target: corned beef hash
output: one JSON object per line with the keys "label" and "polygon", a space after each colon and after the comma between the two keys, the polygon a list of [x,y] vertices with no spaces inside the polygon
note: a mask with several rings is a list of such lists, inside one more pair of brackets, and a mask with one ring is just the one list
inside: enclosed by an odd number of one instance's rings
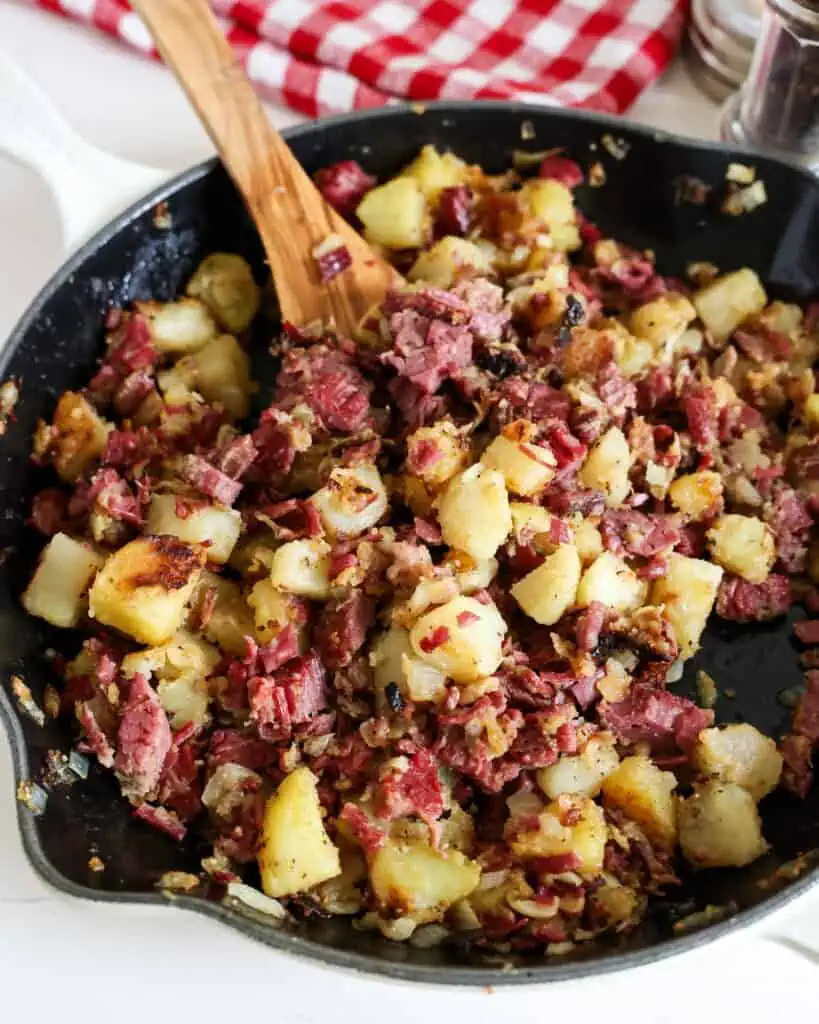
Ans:
{"label": "corned beef hash", "polygon": [[[248,329],[259,311],[261,291],[241,256],[214,252],[196,270],[181,299],[108,311],[106,353],[85,390],[65,393],[34,439],[35,459],[55,470],[55,484],[35,498],[31,522],[49,538],[22,601],[29,613],[86,635],[78,656],[55,662],[64,681],[51,709],[77,718],[81,748],[114,773],[137,818],[180,842],[190,829],[213,845],[201,872],[276,916],[349,915],[357,926],[424,946],[462,938],[497,949],[560,953],[601,933],[631,929],[684,862],[698,869],[747,865],[767,851],[757,804],[779,784],[805,795],[819,729],[818,651],[805,651],[806,683],[789,735],[776,741],[747,724],[715,725],[706,684],[699,705],[673,691],[712,614],[749,624],[783,616],[797,598],[819,613],[819,545],[814,544],[819,472],[819,398],[813,366],[819,352],[819,309],[771,301],[754,271],[693,264],[685,281],[660,276],[651,257],[605,237],[574,206],[582,169],[560,154],[546,154],[528,172],[492,176],[428,145],[398,176],[380,186],[352,160],[322,170],[316,179],[326,198],[387,252],[409,281],[366,317],[354,339],[338,337],[325,325],[286,325],[271,347],[279,368],[271,401],[252,420]],[[344,272],[348,254],[332,237],[314,253],[322,280]],[[819,643],[819,620],[798,623],[800,641]]]}

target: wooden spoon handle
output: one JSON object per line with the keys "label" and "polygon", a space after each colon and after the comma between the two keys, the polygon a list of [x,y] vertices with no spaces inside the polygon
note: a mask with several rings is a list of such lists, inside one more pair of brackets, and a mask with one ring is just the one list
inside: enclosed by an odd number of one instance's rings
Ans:
{"label": "wooden spoon handle", "polygon": [[[132,5],[145,22],[163,59],[174,71],[243,197],[259,231],[269,261],[284,318],[301,325],[316,319],[334,320],[340,331],[348,333],[396,279],[391,267],[381,260],[344,220],[327,205],[280,135],[274,130],[250,82],[223,35],[206,0],[133,0]],[[311,251],[331,234],[340,236],[353,258],[353,266],[327,284],[322,284]]]}

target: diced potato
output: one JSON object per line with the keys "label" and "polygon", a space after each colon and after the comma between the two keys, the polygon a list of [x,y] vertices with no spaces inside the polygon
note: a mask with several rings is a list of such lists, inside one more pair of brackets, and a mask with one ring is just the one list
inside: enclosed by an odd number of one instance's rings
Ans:
{"label": "diced potato", "polygon": [[589,897],[589,901],[597,913],[603,915],[606,919],[609,927],[615,926],[640,919],[644,901],[633,888],[618,883],[610,878],[605,884],[594,890]]}
{"label": "diced potato", "polygon": [[229,560],[230,566],[235,569],[245,578],[255,579],[264,574],[269,574],[272,565],[274,552],[280,546],[280,542],[269,531],[262,534],[244,535],[234,549]]}
{"label": "diced potato", "polygon": [[591,564],[603,551],[602,537],[596,519],[583,519],[578,522],[572,524],[573,534],[573,543],[578,552],[581,562],[585,566]]}
{"label": "diced potato", "polygon": [[365,532],[377,524],[388,509],[388,500],[385,488],[378,471],[374,465],[362,465],[350,468],[337,467],[331,471],[327,484],[313,495],[310,500],[318,509],[324,528],[331,537],[353,537]]}
{"label": "diced potato", "polygon": [[555,179],[530,179],[523,184],[519,194],[521,203],[536,217],[551,229],[566,225],[573,225],[575,221],[574,199],[571,190],[561,182]]}
{"label": "diced potato", "polygon": [[277,588],[268,576],[256,582],[247,597],[247,603],[253,612],[256,639],[262,643],[269,643],[286,625],[291,624],[299,631],[304,625],[303,605],[298,598]]}
{"label": "diced potato", "polygon": [[536,775],[538,784],[547,797],[553,800],[564,794],[594,797],[600,792],[602,781],[618,767],[619,759],[612,739],[608,737],[593,736],[579,755],[563,755],[555,764],[538,770]]}
{"label": "diced potato", "polygon": [[721,781],[738,784],[748,791],[757,802],[776,788],[782,772],[783,759],[773,740],[748,723],[738,723],[704,730],[699,734],[693,752],[693,763],[697,770],[706,776],[717,776]]}
{"label": "diced potato", "polygon": [[561,824],[561,818],[564,812],[563,802],[553,801],[539,816],[538,828],[530,831],[514,832],[509,839],[509,844],[515,855],[524,859],[556,856],[572,853],[578,857],[579,863],[576,869],[582,875],[597,875],[602,871],[607,835],[607,828],[602,808],[584,795],[571,798],[572,811],[580,815],[577,823],[570,826]]}
{"label": "diced potato", "polygon": [[210,341],[194,354],[187,356],[177,364],[177,368],[183,365],[190,370],[195,389],[208,402],[220,402],[233,420],[238,420],[248,416],[252,386],[248,357],[234,336],[224,334]]}
{"label": "diced potato", "polygon": [[723,492],[722,478],[718,472],[703,470],[678,477],[670,485],[668,495],[674,507],[693,521],[699,521],[720,502]]}
{"label": "diced potato", "polygon": [[458,682],[469,682],[492,674],[499,666],[502,657],[501,646],[507,627],[494,604],[485,604],[469,596],[461,595],[434,609],[419,618],[410,632],[410,642],[416,656]]}
{"label": "diced potato", "polygon": [[394,626],[379,637],[372,646],[370,657],[378,710],[383,713],[391,708],[385,692],[388,685],[395,684],[402,696],[417,703],[438,702],[446,695],[447,677],[443,672],[416,656],[411,644],[408,630]]}
{"label": "diced potato", "polygon": [[444,188],[454,187],[464,182],[467,174],[467,166],[461,159],[451,152],[439,153],[433,145],[429,144],[423,147],[417,157],[402,171],[402,175],[414,179],[429,202],[433,203]]}
{"label": "diced potato", "polygon": [[104,562],[104,557],[85,544],[62,533],[56,533],[43,550],[35,573],[22,597],[22,604],[28,613],[41,618],[55,626],[66,628],[73,628],[85,613],[88,605],[87,594],[92,579]]}
{"label": "diced potato", "polygon": [[647,340],[658,350],[670,345],[677,341],[697,314],[695,308],[685,296],[675,293],[669,293],[639,307],[631,314],[630,325],[632,332],[639,338]]}
{"label": "diced potato", "polygon": [[631,611],[641,606],[645,601],[649,586],[620,558],[608,551],[604,551],[583,574],[578,587],[575,602],[578,607],[588,607],[594,600],[621,612]]}
{"label": "diced potato", "polygon": [[391,840],[382,846],[375,855],[370,866],[370,883],[377,901],[382,908],[410,916],[418,923],[439,919],[446,909],[469,895],[479,884],[481,872],[479,865],[457,850],[440,851],[423,842],[397,842]]}
{"label": "diced potato", "polygon": [[315,778],[307,767],[299,767],[286,777],[266,803],[261,830],[261,842],[257,856],[263,891],[270,897],[288,896],[305,891],[341,873],[339,853],[324,828]]}
{"label": "diced potato", "polygon": [[804,319],[803,311],[800,306],[794,303],[785,303],[777,300],[772,302],[760,315],[760,320],[771,329],[787,335],[792,335],[802,326]]}
{"label": "diced potato", "polygon": [[158,351],[170,354],[185,354],[197,351],[220,333],[214,320],[206,304],[195,298],[183,298],[174,302],[160,303],[152,301],[136,303],[137,308],[147,321],[153,344]]}
{"label": "diced potato", "polygon": [[753,797],[747,790],[736,784],[712,780],[697,788],[692,796],[679,802],[678,813],[680,845],[683,855],[689,863],[698,868],[743,867],[767,852],[768,846],[762,834],[760,817]]}
{"label": "diced potato", "polygon": [[544,507],[526,502],[510,502],[510,511],[512,518],[512,526],[515,536],[525,535],[531,538],[532,546],[541,553],[553,552],[557,546],[552,539],[551,531],[552,521],[557,518]]}
{"label": "diced potato", "polygon": [[89,614],[103,624],[119,630],[140,642],[153,646],[167,643],[181,626],[187,603],[194,591],[204,562],[204,552],[169,536],[139,538],[127,544],[108,558],[98,574],[89,594]]}
{"label": "diced potato", "polygon": [[663,606],[665,616],[671,624],[680,650],[680,656],[685,659],[691,657],[699,647],[699,641],[714,604],[723,573],[720,567],[704,560],[691,558],[672,552],[667,558],[666,574],[653,582],[650,594],[650,604]]}
{"label": "diced potato", "polygon": [[249,264],[238,254],[216,252],[207,256],[197,268],[186,289],[188,295],[202,300],[226,331],[237,335],[247,329],[258,311],[261,300],[261,292],[253,277]]}
{"label": "diced potato", "polygon": [[467,453],[463,436],[450,421],[440,421],[432,426],[419,428],[407,438],[407,453],[423,453],[425,449],[437,453],[437,457],[430,460],[408,456],[408,462],[413,461],[413,472],[427,484],[434,488],[441,486],[464,468]]}
{"label": "diced potato", "polygon": [[492,271],[491,263],[485,251],[473,243],[465,239],[452,236],[445,236],[428,249],[421,252],[407,274],[408,281],[429,283],[441,288],[448,289],[466,272],[472,275],[489,275]]}
{"label": "diced potato", "polygon": [[706,328],[718,343],[726,341],[736,328],[751,315],[760,312],[767,304],[767,296],[757,274],[747,267],[718,278],[694,294],[693,303]]}
{"label": "diced potato", "polygon": [[221,656],[218,649],[181,629],[167,644],[130,653],[123,658],[121,668],[123,675],[129,679],[139,672],[149,679],[154,678],[160,702],[168,715],[175,730],[191,722],[201,726],[206,722],[210,696],[207,680]]}
{"label": "diced potato", "polygon": [[487,588],[497,574],[499,565],[497,560],[493,557],[477,560],[463,553],[451,549],[445,559],[443,564],[451,566],[455,574],[455,578],[461,593],[468,594]]}
{"label": "diced potato", "polygon": [[[45,448],[50,454],[57,472],[64,481],[73,482],[102,454],[107,441],[108,429],[105,423],[90,404],[81,394],[69,391],[62,393],[55,410],[52,427],[45,429],[46,442]],[[35,453],[39,454],[37,437],[35,439]]]}
{"label": "diced potato", "polygon": [[627,441],[622,431],[616,427],[611,427],[594,445],[589,452],[580,470],[579,477],[586,488],[602,491],[608,506],[615,507],[621,504],[628,495],[630,490],[629,473],[631,457]]}
{"label": "diced potato", "polygon": [[271,579],[274,586],[284,591],[301,596],[320,600],[329,597],[330,589],[329,575],[330,547],[325,541],[318,539],[303,539],[285,543],[274,552]]}
{"label": "diced potato", "polygon": [[813,436],[819,431],[819,394],[814,393],[806,397],[803,403],[801,413],[802,420]]}
{"label": "diced potato", "polygon": [[577,550],[571,545],[565,544],[558,547],[554,553],[547,556],[543,564],[528,574],[511,588],[511,593],[524,612],[541,625],[551,625],[557,622],[574,603],[581,574],[581,565]]}
{"label": "diced potato", "polygon": [[[216,644],[227,654],[242,655],[246,652],[245,637],[254,635],[254,619],[238,585],[234,582],[206,570],[202,575],[191,603],[194,608],[204,600],[213,600],[213,604],[202,632],[207,639]],[[213,599],[205,597],[208,592],[213,592]]]}
{"label": "diced potato", "polygon": [[509,490],[521,496],[532,496],[542,489],[555,475],[557,462],[551,450],[546,446],[532,443],[530,439],[535,433],[535,426],[524,419],[510,424],[490,444],[481,457],[482,464],[501,473]]}
{"label": "diced potato", "polygon": [[364,227],[364,234],[368,241],[393,249],[419,248],[424,243],[428,218],[428,211],[424,194],[415,178],[404,176],[394,179],[369,191],[358,205],[356,213]]}
{"label": "diced potato", "polygon": [[473,558],[482,559],[492,557],[511,531],[512,524],[508,498],[503,475],[498,471],[477,463],[451,480],[437,502],[438,516],[443,538],[446,544],[465,552]]}
{"label": "diced potato", "polygon": [[673,793],[677,783],[673,773],[661,770],[648,757],[632,756],[624,759],[615,771],[605,777],[602,783],[604,803],[621,811],[640,826],[651,841],[668,849],[674,848],[677,834],[676,811]]}
{"label": "diced potato", "polygon": [[655,359],[655,349],[651,342],[633,337],[623,339],[623,344],[615,356],[617,365],[621,372],[628,377],[634,377],[642,374],[652,363]]}
{"label": "diced potato", "polygon": [[195,503],[188,514],[183,517],[178,515],[176,509],[177,496],[170,494],[154,493],[151,498],[147,516],[147,529],[149,533],[173,536],[190,544],[203,544],[209,560],[220,563],[226,562],[230,556],[242,530],[242,517],[238,511],[218,504],[202,505]]}
{"label": "diced potato", "polygon": [[761,520],[752,516],[729,514],[718,518],[706,535],[710,552],[714,561],[729,571],[755,584],[764,583],[776,558],[775,538],[770,528]]}

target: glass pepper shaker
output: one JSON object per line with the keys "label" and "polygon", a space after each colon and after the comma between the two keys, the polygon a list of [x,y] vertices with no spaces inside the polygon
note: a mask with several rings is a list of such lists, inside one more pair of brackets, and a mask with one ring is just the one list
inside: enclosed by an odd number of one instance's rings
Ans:
{"label": "glass pepper shaker", "polygon": [[728,101],[722,115],[721,134],[724,140],[772,152],[786,159],[797,161],[819,172],[819,0],[766,0],[759,37],[747,79],[738,93]]}

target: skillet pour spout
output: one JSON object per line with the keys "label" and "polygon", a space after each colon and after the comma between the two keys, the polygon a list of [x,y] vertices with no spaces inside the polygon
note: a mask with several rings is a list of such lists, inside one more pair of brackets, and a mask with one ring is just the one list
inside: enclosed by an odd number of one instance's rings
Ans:
{"label": "skillet pour spout", "polygon": [[[777,161],[689,141],[593,115],[489,102],[431,104],[422,112],[395,106],[305,125],[287,133],[289,143],[308,173],[340,160],[355,159],[380,180],[394,174],[428,142],[497,173],[511,165],[514,150],[562,149],[585,168],[601,163],[606,184],[578,189],[578,207],[607,234],[635,247],[654,250],[661,273],[683,277],[688,263],[709,261],[726,271],[747,265],[757,271],[774,297],[808,299],[819,290],[819,247],[811,243],[819,231],[819,182],[806,172]],[[141,299],[171,300],[206,254],[219,250],[241,253],[264,279],[263,250],[241,202],[222,166],[212,160],[180,175],[112,221],[65,264],[36,298],[0,354],[0,379],[18,379],[21,399],[0,445],[0,486],[5,500],[0,524],[0,714],[10,734],[17,783],[38,778],[47,750],[69,751],[73,738],[67,718],[38,725],[19,711],[11,691],[11,676],[21,675],[40,704],[51,673],[45,650],[66,646],[48,626],[26,616],[18,599],[39,545],[26,521],[32,497],[44,484],[30,460],[30,440],[39,417],[49,418],[58,394],[85,384],[101,352],[105,310]],[[175,895],[173,904],[217,919],[276,949],[327,964],[412,981],[481,986],[565,980],[641,965],[700,945],[758,919],[805,891],[817,877],[813,852],[819,845],[819,791],[803,802],[780,792],[767,798],[761,808],[771,852],[746,869],[690,873],[633,933],[594,942],[552,959],[487,954],[465,940],[424,951],[354,930],[347,921],[313,916],[285,925],[225,899],[223,889]],[[19,818],[25,849],[35,868],[52,886],[94,900],[170,904],[155,885],[166,870],[198,872],[202,851],[192,838],[179,845],[134,821],[111,776],[92,766],[87,781],[49,787],[45,812],[37,815],[20,803]],[[690,693],[699,668],[720,680],[717,721],[748,721],[774,737],[786,731],[788,712],[777,696],[802,682],[798,658],[790,638],[794,611],[785,622],[761,626],[711,625],[677,692]],[[720,212],[718,199],[729,162],[753,162],[769,200],[750,214],[734,218]],[[270,380],[261,345],[256,377]],[[702,202],[690,202],[691,183],[699,183]],[[105,862],[103,873],[88,867],[92,855]],[[154,216],[159,203],[167,204],[167,218]],[[607,149],[602,137],[611,136],[618,144]]]}

